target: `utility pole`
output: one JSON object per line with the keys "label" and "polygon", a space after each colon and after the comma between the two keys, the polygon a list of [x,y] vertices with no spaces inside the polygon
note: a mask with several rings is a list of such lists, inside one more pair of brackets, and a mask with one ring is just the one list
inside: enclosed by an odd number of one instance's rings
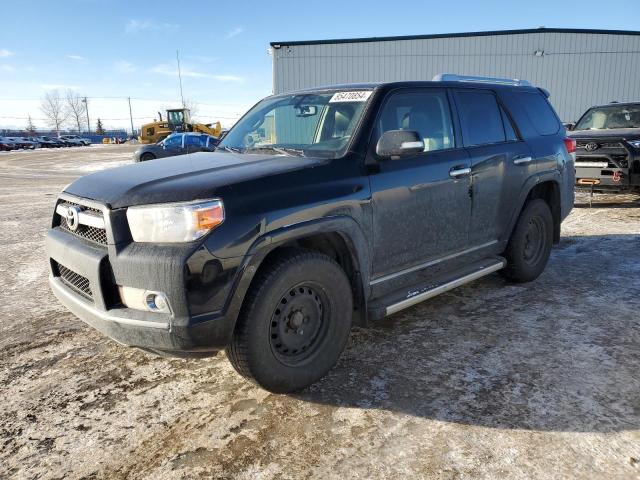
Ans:
{"label": "utility pole", "polygon": [[176,50],[176,54],[178,70],[179,79],[180,91],[182,106],[184,108],[185,108],[185,104],[183,94],[182,83],[181,74],[180,63],[179,54],[179,50]]}
{"label": "utility pole", "polygon": [[88,101],[86,95],[82,100],[85,105],[85,111],[87,119],[87,123],[88,133],[90,134],[91,132],[89,116],[88,109]]}
{"label": "utility pole", "polygon": [[131,99],[132,98],[128,97],[128,102],[129,106],[130,116],[131,126],[132,136],[135,137],[135,133],[134,129],[131,104]]}

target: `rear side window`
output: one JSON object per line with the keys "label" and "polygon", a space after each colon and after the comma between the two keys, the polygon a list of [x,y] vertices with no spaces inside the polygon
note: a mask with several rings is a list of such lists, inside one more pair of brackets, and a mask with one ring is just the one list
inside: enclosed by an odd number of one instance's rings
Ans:
{"label": "rear side window", "polygon": [[188,146],[195,146],[197,147],[201,145],[201,136],[189,135],[187,135],[185,139],[185,145]]}
{"label": "rear side window", "polygon": [[491,92],[485,91],[458,91],[456,94],[456,102],[460,113],[460,117],[462,128],[463,139],[465,146],[473,146],[503,142],[506,140],[505,131],[502,119],[502,114],[495,97]]}
{"label": "rear side window", "polygon": [[517,141],[518,137],[508,116],[503,108],[501,106],[500,111],[501,109],[502,118],[505,130],[505,133],[507,141]]}
{"label": "rear side window", "polygon": [[560,124],[552,108],[548,102],[541,94],[533,92],[513,92],[513,97],[522,107],[537,133],[541,135],[552,135],[558,133],[560,128]]}

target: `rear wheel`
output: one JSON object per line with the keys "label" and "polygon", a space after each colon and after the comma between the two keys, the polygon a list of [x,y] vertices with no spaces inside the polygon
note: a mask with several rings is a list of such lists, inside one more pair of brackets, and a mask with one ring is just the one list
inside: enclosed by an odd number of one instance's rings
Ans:
{"label": "rear wheel", "polygon": [[334,260],[320,253],[301,250],[294,250],[273,263],[259,274],[247,295],[234,332],[233,338],[227,350],[228,359],[240,374],[272,392],[283,393],[300,390],[315,382],[323,376],[336,364],[349,336],[352,313],[352,296],[349,282],[344,272]]}
{"label": "rear wheel", "polygon": [[543,271],[548,261],[553,243],[553,218],[548,205],[543,199],[537,199],[528,203],[517,222],[504,254],[508,264],[502,271],[507,278],[516,282],[528,282],[536,279]]}

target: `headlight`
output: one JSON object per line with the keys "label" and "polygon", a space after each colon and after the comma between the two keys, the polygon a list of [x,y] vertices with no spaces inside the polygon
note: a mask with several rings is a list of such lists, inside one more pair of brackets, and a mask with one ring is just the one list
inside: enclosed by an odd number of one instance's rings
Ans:
{"label": "headlight", "polygon": [[628,142],[630,144],[635,148],[640,149],[640,140],[633,140]]}
{"label": "headlight", "polygon": [[174,243],[193,241],[201,237],[219,225],[224,221],[224,214],[223,203],[219,198],[209,201],[202,201],[187,203],[161,204],[135,207],[128,207],[127,212],[127,219],[134,242]]}

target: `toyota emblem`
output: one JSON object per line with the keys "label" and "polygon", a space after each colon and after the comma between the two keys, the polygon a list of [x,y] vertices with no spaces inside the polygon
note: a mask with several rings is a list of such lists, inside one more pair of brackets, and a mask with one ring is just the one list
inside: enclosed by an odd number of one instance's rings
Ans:
{"label": "toyota emblem", "polygon": [[598,144],[594,142],[590,142],[586,144],[584,148],[588,151],[593,151],[597,149],[598,148]]}
{"label": "toyota emblem", "polygon": [[76,206],[68,206],[66,213],[65,218],[68,228],[72,231],[77,231],[79,224],[79,214],[82,210]]}

